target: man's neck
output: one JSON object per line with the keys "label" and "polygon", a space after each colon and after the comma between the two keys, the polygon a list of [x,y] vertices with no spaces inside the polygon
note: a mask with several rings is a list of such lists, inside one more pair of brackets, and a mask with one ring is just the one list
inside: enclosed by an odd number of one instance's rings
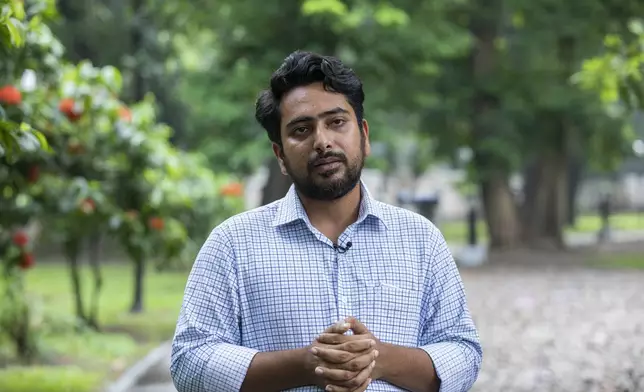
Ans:
{"label": "man's neck", "polygon": [[336,243],[339,236],[346,228],[357,220],[362,196],[360,182],[351,191],[341,198],[331,201],[322,201],[305,198],[300,195],[300,199],[312,225],[319,230],[335,243]]}

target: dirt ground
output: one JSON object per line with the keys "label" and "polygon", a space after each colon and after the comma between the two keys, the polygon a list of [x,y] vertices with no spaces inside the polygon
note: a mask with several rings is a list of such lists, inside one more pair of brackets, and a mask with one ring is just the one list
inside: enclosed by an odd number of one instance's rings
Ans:
{"label": "dirt ground", "polygon": [[489,265],[475,269],[465,269],[461,271],[467,293],[469,305],[479,331],[484,351],[484,362],[479,378],[472,391],[507,392],[537,391],[542,392],[644,392],[644,270],[608,269],[590,267],[587,261],[602,255],[625,253],[644,256],[644,242],[608,246],[601,248],[589,247],[576,249],[567,253],[541,252],[525,250],[493,255]]}

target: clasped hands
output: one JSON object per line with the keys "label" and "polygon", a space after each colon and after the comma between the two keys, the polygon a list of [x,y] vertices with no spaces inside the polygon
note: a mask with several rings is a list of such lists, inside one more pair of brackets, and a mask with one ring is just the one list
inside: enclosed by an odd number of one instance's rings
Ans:
{"label": "clasped hands", "polygon": [[[379,378],[376,368],[376,359],[379,355],[380,341],[359,321],[352,317],[328,327],[309,347],[310,359],[309,363],[316,376],[316,384],[330,392],[362,392],[366,390],[372,380]],[[348,330],[352,330],[353,335],[344,335]]]}

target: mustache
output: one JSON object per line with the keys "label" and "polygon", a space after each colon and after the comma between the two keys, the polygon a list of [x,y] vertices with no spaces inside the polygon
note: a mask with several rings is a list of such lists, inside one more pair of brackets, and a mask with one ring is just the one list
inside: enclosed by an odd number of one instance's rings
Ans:
{"label": "mustache", "polygon": [[331,158],[335,158],[344,163],[348,162],[347,161],[346,155],[340,152],[329,152],[321,155],[317,155],[309,160],[308,165],[309,168],[313,168],[319,164],[321,160]]}

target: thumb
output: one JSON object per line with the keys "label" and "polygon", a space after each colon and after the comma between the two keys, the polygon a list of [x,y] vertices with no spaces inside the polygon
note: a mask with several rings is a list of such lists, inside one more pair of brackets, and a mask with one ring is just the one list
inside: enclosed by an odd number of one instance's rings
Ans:
{"label": "thumb", "polygon": [[350,317],[345,321],[351,325],[351,328],[355,335],[356,334],[369,334],[370,332],[366,326],[356,318],[354,317]]}

